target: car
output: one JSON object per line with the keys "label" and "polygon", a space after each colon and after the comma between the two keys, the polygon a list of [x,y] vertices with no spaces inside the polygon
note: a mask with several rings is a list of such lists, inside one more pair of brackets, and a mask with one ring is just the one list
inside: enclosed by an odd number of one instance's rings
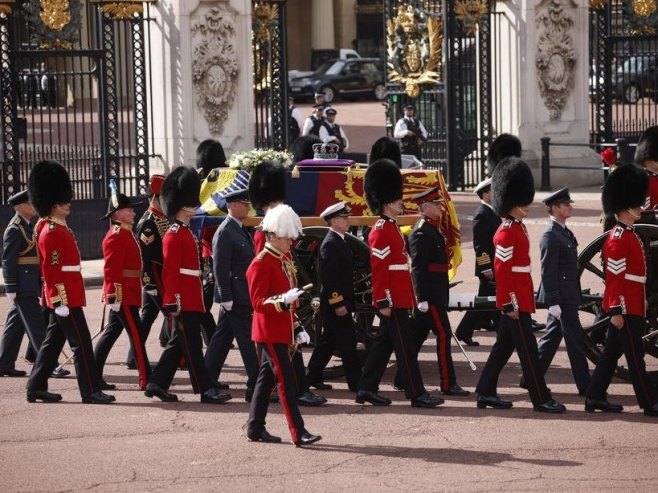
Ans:
{"label": "car", "polygon": [[339,49],[330,49],[312,50],[311,70],[306,71],[293,69],[288,71],[288,78],[289,84],[292,79],[297,78],[307,77],[313,74],[314,71],[321,65],[329,60],[338,59],[346,59],[361,58],[358,52],[352,49],[343,48]]}
{"label": "car", "polygon": [[617,67],[612,76],[612,87],[614,97],[622,100],[626,103],[634,104],[644,97],[649,97],[658,103],[658,88],[657,55],[638,55],[628,57],[621,63]]}
{"label": "car", "polygon": [[314,72],[308,76],[295,78],[290,81],[290,89],[289,94],[296,98],[312,98],[315,92],[324,92],[326,102],[330,103],[337,97],[373,95],[376,99],[381,100],[385,99],[387,95],[385,81],[385,64],[380,58],[355,58],[353,59],[335,59],[324,63]]}

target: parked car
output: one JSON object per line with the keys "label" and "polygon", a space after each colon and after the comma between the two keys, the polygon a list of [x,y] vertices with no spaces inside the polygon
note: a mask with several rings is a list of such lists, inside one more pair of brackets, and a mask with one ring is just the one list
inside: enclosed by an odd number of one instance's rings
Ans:
{"label": "parked car", "polygon": [[311,61],[311,70],[307,71],[297,70],[288,70],[288,81],[290,82],[292,79],[297,78],[307,77],[313,74],[318,67],[329,60],[340,59],[348,59],[361,58],[358,52],[352,49],[344,48],[339,49],[329,49],[313,50]]}
{"label": "parked car", "polygon": [[658,103],[658,88],[657,55],[639,55],[629,57],[622,62],[613,73],[612,78],[612,83],[613,93],[616,98],[622,100],[626,103],[635,104],[640,99],[644,97],[649,97]]}
{"label": "parked car", "polygon": [[385,66],[383,60],[376,58],[355,58],[342,60],[332,60],[325,63],[309,76],[296,78],[290,81],[290,94],[296,98],[307,98],[312,97],[314,93],[320,91],[325,93],[325,98],[328,103],[332,102],[336,97],[374,95],[376,99],[382,100],[386,97],[385,74]]}

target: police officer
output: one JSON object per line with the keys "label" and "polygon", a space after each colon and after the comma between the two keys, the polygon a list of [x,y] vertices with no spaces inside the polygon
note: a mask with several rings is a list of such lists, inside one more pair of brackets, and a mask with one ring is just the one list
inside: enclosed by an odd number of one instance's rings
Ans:
{"label": "police officer", "polygon": [[104,390],[113,390],[117,386],[107,383],[103,378],[103,369],[111,348],[125,328],[131,343],[131,347],[136,350],[136,361],[139,372],[139,387],[144,391],[150,374],[150,366],[142,337],[144,333],[139,315],[142,297],[141,279],[142,275],[142,263],[139,245],[132,231],[135,217],[134,207],[143,202],[133,202],[126,196],[113,190],[108,207],[108,211],[100,220],[110,219],[110,227],[102,243],[104,266],[103,300],[110,309],[109,319],[95,347],[94,355],[96,360],[101,385]]}
{"label": "police officer", "polygon": [[145,395],[149,397],[156,397],[167,402],[178,400],[176,395],[168,392],[181,357],[185,356],[194,393],[201,393],[201,402],[217,404],[226,402],[232,396],[220,392],[212,383],[208,375],[203,358],[201,339],[201,318],[205,310],[203,301],[198,240],[190,229],[189,224],[199,205],[200,180],[196,170],[190,167],[177,167],[167,176],[162,184],[161,197],[163,210],[172,223],[163,240],[163,258],[162,279],[164,290],[162,299],[164,310],[168,315],[173,330],[166,347],[146,386]]}
{"label": "police officer", "polygon": [[658,417],[658,395],[646,372],[642,337],[646,327],[646,310],[645,285],[647,272],[645,254],[641,240],[632,226],[640,218],[649,185],[649,178],[645,171],[634,165],[622,165],[610,174],[603,187],[602,200],[604,212],[617,217],[617,224],[609,232],[602,249],[602,256],[605,275],[605,287],[603,297],[603,310],[611,316],[605,346],[592,376],[591,383],[586,394],[585,411],[622,412],[623,406],[606,401],[606,392],[613,376],[620,356],[625,355],[637,400],[645,415]]}
{"label": "police officer", "polygon": [[421,148],[428,139],[428,133],[423,124],[415,115],[415,107],[411,103],[403,106],[404,117],[399,119],[396,123],[394,130],[394,137],[400,140],[400,146],[402,154],[410,154],[415,156],[421,160]]}
{"label": "police officer", "polygon": [[345,202],[339,202],[326,208],[320,215],[327,222],[329,229],[321,245],[319,254],[321,287],[320,300],[320,308],[322,316],[322,333],[310,359],[308,365],[308,379],[311,386],[320,389],[332,389],[331,385],[323,382],[322,373],[336,349],[341,358],[348,386],[351,391],[357,392],[361,372],[360,363],[356,351],[356,340],[352,316],[354,310],[353,287],[353,254],[345,238],[350,226],[349,217],[349,208]]}
{"label": "police officer", "polygon": [[368,166],[364,181],[365,198],[371,211],[380,216],[368,237],[372,273],[373,305],[379,312],[380,327],[367,355],[356,398],[357,403],[369,402],[374,405],[389,405],[391,401],[377,393],[379,385],[393,350],[401,370],[401,377],[406,396],[410,399],[412,406],[430,408],[443,403],[443,399],[426,393],[417,359],[413,337],[411,333],[408,311],[417,306],[409,266],[409,261],[404,238],[396,223],[397,216],[403,212],[402,201],[402,176],[400,170],[394,162],[383,158]]}
{"label": "police officer", "polygon": [[319,137],[321,127],[326,126],[324,118],[324,112],[325,108],[324,105],[317,104],[313,106],[313,111],[312,115],[306,118],[302,132],[302,136],[314,135]]}
{"label": "police officer", "polygon": [[326,120],[319,130],[319,138],[325,143],[333,143],[339,145],[339,152],[343,152],[349,149],[349,141],[342,127],[335,122],[337,111],[332,107],[325,109]]}
{"label": "police officer", "polygon": [[297,288],[296,270],[288,254],[294,240],[302,233],[301,220],[288,205],[280,204],[267,210],[262,224],[267,240],[264,248],[253,261],[246,272],[251,302],[254,312],[252,338],[256,343],[261,364],[251,403],[247,425],[248,440],[272,443],[280,442],[281,438],[269,434],[264,426],[271,393],[276,379],[283,410],[291,433],[293,443],[297,446],[307,445],[320,440],[321,436],[312,434],[307,431],[297,403],[295,384],[295,371],[292,367],[290,350],[296,352],[295,346],[309,340],[308,333],[301,331],[295,334],[295,320],[294,311],[298,305],[298,298],[304,292]]}
{"label": "police officer", "polygon": [[[475,273],[479,280],[478,296],[496,296],[493,265],[494,253],[493,238],[501,222],[500,217],[495,213],[491,204],[492,199],[491,188],[491,179],[487,178],[476,186],[475,192],[479,197],[481,202],[473,218],[473,246],[475,253]],[[455,334],[459,340],[470,346],[479,346],[479,342],[473,340],[474,330],[482,328],[496,331],[498,326],[500,317],[499,311],[467,311],[464,315],[457,328]]]}
{"label": "police officer", "polygon": [[[587,361],[583,330],[578,314],[578,307],[582,300],[577,260],[577,240],[565,222],[572,214],[572,201],[568,188],[563,188],[543,199],[551,219],[540,241],[541,263],[541,283],[537,299],[548,307],[547,330],[538,342],[539,361],[540,369],[545,373],[553,360],[563,335],[572,372],[579,394],[584,396],[590,382],[590,375]],[[525,387],[525,380],[521,386]]]}
{"label": "police officer", "polygon": [[254,250],[252,238],[241,222],[247,217],[250,207],[247,186],[236,184],[224,190],[220,194],[227,204],[228,214],[215,233],[212,243],[214,274],[217,287],[215,297],[222,307],[223,312],[216,330],[208,346],[204,359],[210,378],[215,381],[219,377],[232,343],[235,338],[248,376],[245,400],[250,401],[256,382],[258,371],[258,363],[254,344],[251,339],[252,311],[247,284],[246,271],[254,257]]}
{"label": "police officer", "polygon": [[497,397],[497,384],[499,375],[512,353],[516,349],[535,411],[551,413],[565,412],[566,407],[552,399],[539,366],[537,344],[532,330],[531,315],[535,310],[534,288],[530,272],[529,237],[522,220],[527,215],[535,193],[532,174],[527,164],[518,158],[510,157],[502,160],[495,169],[492,177],[493,207],[504,219],[494,238],[495,254],[494,267],[496,283],[496,307],[503,312],[497,336],[476,388],[478,408],[491,407],[501,409],[512,408],[512,402]]}
{"label": "police officer", "polygon": [[27,402],[56,402],[62,399],[62,395],[48,392],[48,379],[56,365],[58,356],[66,340],[72,349],[78,384],[83,403],[96,403],[105,404],[113,402],[115,398],[102,392],[91,343],[91,338],[83,310],[86,303],[85,290],[81,273],[80,256],[75,236],[67,226],[66,219],[70,213],[73,192],[68,172],[56,161],[41,161],[32,168],[28,181],[28,190],[30,201],[41,218],[35,228],[36,242],[43,279],[43,302],[48,310],[49,321],[45,338],[40,348],[27,384]]}

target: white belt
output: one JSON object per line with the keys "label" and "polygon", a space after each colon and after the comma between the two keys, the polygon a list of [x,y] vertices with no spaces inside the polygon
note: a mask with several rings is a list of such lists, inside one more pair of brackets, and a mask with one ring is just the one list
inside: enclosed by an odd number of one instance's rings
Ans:
{"label": "white belt", "polygon": [[408,264],[391,264],[393,265],[389,265],[388,270],[395,271],[407,271],[410,269],[409,268]]}
{"label": "white belt", "polygon": [[182,274],[192,276],[201,276],[201,271],[199,270],[188,269],[184,268],[180,268],[179,270],[180,274]]}
{"label": "white belt", "polygon": [[61,267],[61,271],[64,272],[79,272],[81,271],[81,267],[80,265],[76,265],[68,266],[66,265]]}
{"label": "white belt", "polygon": [[530,273],[531,271],[531,266],[529,265],[525,266],[512,266],[511,270],[512,272],[525,273]]}
{"label": "white belt", "polygon": [[626,273],[625,275],[625,279],[632,281],[633,281],[644,284],[646,283],[646,276],[640,276]]}

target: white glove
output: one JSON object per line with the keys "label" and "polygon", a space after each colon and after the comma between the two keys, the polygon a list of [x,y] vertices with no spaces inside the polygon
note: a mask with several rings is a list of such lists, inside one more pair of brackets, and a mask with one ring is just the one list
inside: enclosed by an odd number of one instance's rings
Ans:
{"label": "white glove", "polygon": [[16,297],[16,293],[7,293],[7,296],[13,305],[14,302]]}
{"label": "white glove", "polygon": [[55,308],[55,314],[61,317],[68,317],[70,312],[68,306],[64,305],[62,305]]}
{"label": "white glove", "polygon": [[424,301],[423,302],[419,302],[417,307],[420,312],[425,313],[429,310],[429,307],[428,302]]}
{"label": "white glove", "polygon": [[157,289],[154,289],[150,290],[145,290],[146,293],[152,296],[157,296],[158,294],[158,293]]}
{"label": "white glove", "polygon": [[551,314],[555,319],[560,320],[562,311],[559,305],[553,305],[548,308],[548,312],[550,316]]}
{"label": "white glove", "polygon": [[232,310],[233,305],[233,301],[226,301],[228,302],[224,302],[220,303],[224,310],[228,312]]}
{"label": "white glove", "polygon": [[282,299],[283,302],[288,305],[292,304],[295,301],[299,298],[304,291],[298,288],[293,288],[283,294]]}
{"label": "white glove", "polygon": [[295,339],[296,343],[300,345],[302,344],[306,344],[310,343],[310,336],[304,329],[297,334]]}
{"label": "white glove", "polygon": [[109,304],[110,311],[119,312],[121,307],[121,303],[119,302],[115,303],[113,303]]}

